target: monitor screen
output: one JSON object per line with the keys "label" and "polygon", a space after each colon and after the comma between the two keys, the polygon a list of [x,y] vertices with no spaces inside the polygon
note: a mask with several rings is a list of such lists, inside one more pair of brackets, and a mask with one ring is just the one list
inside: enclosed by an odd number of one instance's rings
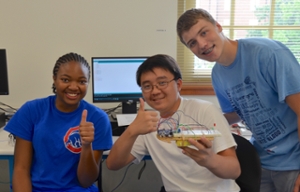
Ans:
{"label": "monitor screen", "polygon": [[8,81],[7,63],[6,54],[6,50],[4,49],[0,49],[0,95],[7,95],[9,94]]}
{"label": "monitor screen", "polygon": [[137,107],[136,102],[142,97],[142,93],[140,88],[136,82],[136,72],[138,68],[148,57],[92,57],[92,67],[93,101],[94,103],[105,102],[122,102],[122,113],[137,113]]}

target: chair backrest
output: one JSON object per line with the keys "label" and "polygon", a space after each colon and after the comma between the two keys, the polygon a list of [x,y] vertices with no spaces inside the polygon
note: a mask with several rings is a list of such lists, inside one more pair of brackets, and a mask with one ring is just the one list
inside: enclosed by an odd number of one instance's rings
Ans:
{"label": "chair backrest", "polygon": [[233,136],[238,146],[237,147],[236,151],[237,157],[239,161],[241,169],[241,175],[236,179],[236,183],[238,184],[241,189],[241,192],[259,192],[260,190],[261,174],[261,168],[260,159],[254,147],[247,139],[243,137],[233,133]]}
{"label": "chair backrest", "polygon": [[99,174],[97,180],[96,180],[98,188],[98,191],[101,192],[103,191],[102,186],[102,172],[103,168],[102,168],[104,161],[103,159],[102,159],[99,164]]}

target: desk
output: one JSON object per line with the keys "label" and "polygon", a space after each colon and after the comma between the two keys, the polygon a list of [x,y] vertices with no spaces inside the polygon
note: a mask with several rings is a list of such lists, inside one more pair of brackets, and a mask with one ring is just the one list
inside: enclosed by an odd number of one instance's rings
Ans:
{"label": "desk", "polygon": [[[0,128],[0,159],[7,160],[8,160],[9,166],[9,172],[10,184],[12,184],[13,165],[14,157],[14,147],[10,140],[8,136],[10,134],[4,130],[2,129],[4,128]],[[109,151],[104,151],[103,154],[102,159],[106,159],[110,151],[108,150]],[[120,137],[118,136],[113,136],[113,143]],[[151,157],[148,155],[143,158],[146,160],[151,160]],[[250,139],[250,136],[246,136],[247,139]],[[101,177],[100,178],[101,180]]]}
{"label": "desk", "polygon": [[[9,132],[6,131],[2,128],[0,128],[0,160],[8,160],[9,168],[9,180],[11,187],[12,185],[13,166],[14,160],[14,146],[9,137]],[[109,151],[104,151],[102,158],[105,159],[106,159],[109,153]],[[113,142],[115,142],[118,138],[118,136],[113,136]],[[147,158],[150,159],[150,157]]]}
{"label": "desk", "polygon": [[[8,160],[9,168],[9,180],[11,187],[12,185],[13,166],[14,160],[14,146],[12,142],[10,141],[9,137],[9,133],[2,128],[0,128],[0,160]],[[109,151],[104,151],[103,154],[102,159],[106,159],[110,151],[108,150]],[[120,137],[118,136],[113,136],[113,143]],[[149,156],[145,156],[144,160],[151,160],[151,157]]]}
{"label": "desk", "polygon": [[8,160],[9,168],[9,178],[10,186],[12,183],[12,175],[13,171],[14,155],[14,146],[12,142],[10,140],[8,136],[9,136],[9,133],[7,132],[2,128],[0,128],[0,160]]}

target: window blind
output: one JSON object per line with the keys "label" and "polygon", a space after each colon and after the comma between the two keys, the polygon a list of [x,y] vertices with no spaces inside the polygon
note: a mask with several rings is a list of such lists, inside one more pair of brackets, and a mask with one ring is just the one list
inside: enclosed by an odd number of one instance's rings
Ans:
{"label": "window blind", "polygon": [[[178,0],[178,17],[186,10],[196,7],[205,9],[210,12],[217,22],[219,22],[223,28],[223,33],[231,39],[238,39],[250,37],[264,37],[273,39],[283,42],[292,52],[300,63],[300,2],[299,0]],[[184,46],[177,36],[177,60],[180,66],[185,84],[186,83],[197,83],[207,84],[211,83],[211,70],[214,64],[199,59],[194,56],[193,53]]]}

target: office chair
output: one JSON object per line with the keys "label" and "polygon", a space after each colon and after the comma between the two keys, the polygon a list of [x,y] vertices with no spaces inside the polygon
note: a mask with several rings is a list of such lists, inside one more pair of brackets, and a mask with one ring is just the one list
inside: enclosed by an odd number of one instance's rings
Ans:
{"label": "office chair", "polygon": [[240,164],[241,170],[241,175],[235,180],[241,189],[241,192],[259,192],[260,190],[261,172],[261,168],[260,159],[254,147],[247,139],[234,133],[232,134],[237,144],[236,154]]}
{"label": "office chair", "polygon": [[102,169],[102,164],[104,161],[105,160],[101,160],[99,166],[99,174],[97,180],[96,179],[97,183],[98,191],[101,192],[103,191],[102,186],[102,171],[103,167]]}

